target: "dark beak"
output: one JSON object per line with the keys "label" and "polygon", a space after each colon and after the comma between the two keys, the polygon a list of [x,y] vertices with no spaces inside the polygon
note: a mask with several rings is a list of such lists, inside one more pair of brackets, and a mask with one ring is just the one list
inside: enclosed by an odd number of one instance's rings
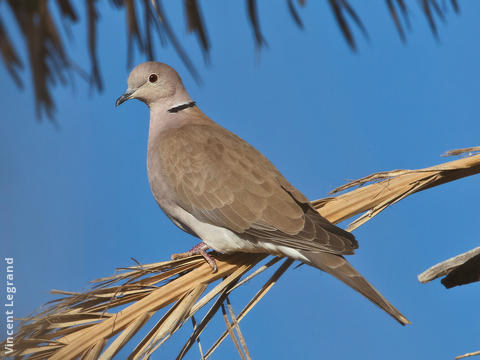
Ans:
{"label": "dark beak", "polygon": [[132,98],[132,96],[135,91],[134,89],[127,89],[127,91],[121,96],[116,100],[115,105],[118,106],[124,102]]}

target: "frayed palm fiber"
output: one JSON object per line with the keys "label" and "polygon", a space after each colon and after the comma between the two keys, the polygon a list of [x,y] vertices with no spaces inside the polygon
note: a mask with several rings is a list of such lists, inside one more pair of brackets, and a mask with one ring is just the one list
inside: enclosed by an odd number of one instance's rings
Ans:
{"label": "frayed palm fiber", "polygon": [[[52,291],[64,297],[49,303],[49,309],[25,319],[14,339],[16,359],[109,359],[127,345],[130,359],[146,359],[191,318],[194,324],[192,333],[179,353],[177,359],[181,359],[192,346],[198,343],[201,358],[207,360],[224,339],[231,337],[242,359],[251,358],[238,324],[271,288],[292,264],[292,260],[273,257],[259,265],[267,256],[256,254],[237,254],[233,255],[215,255],[219,271],[213,275],[208,264],[200,257],[142,265],[120,269],[120,273],[110,277],[95,280],[92,289],[83,293]],[[374,174],[336,189],[331,194],[348,189],[352,190],[341,195],[312,202],[320,213],[334,223],[364,213],[349,226],[349,231],[361,225],[389,206],[414,193],[480,172],[479,147],[466,149],[470,156],[428,168],[416,170],[398,170]],[[271,267],[277,267],[269,279],[239,313],[235,314],[229,300],[229,295],[250,279]],[[227,328],[205,353],[198,338],[220,308]],[[163,316],[150,328],[144,325],[160,310],[164,310]],[[194,315],[205,306],[210,307],[201,321],[196,323]],[[139,330],[146,335],[137,343],[129,342]],[[462,150],[452,152],[456,155],[462,154]]]}

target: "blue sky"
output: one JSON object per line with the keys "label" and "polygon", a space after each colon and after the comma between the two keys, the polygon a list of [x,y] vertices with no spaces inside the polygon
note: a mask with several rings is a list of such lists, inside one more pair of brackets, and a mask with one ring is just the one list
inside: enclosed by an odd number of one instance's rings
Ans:
{"label": "blue sky", "polygon": [[[202,3],[212,44],[211,65],[205,66],[195,38],[186,34],[180,2],[167,5],[177,33],[201,73],[204,84],[198,87],[171,47],[157,48],[156,59],[176,67],[193,99],[206,114],[262,151],[300,191],[312,199],[325,197],[330,190],[348,180],[385,170],[426,167],[446,160],[438,156],[449,149],[479,145],[479,57],[478,40],[480,2],[463,2],[460,16],[449,14],[446,25],[439,25],[440,41],[435,41],[415,2],[411,4],[414,15],[407,45],[402,45],[382,1],[354,4],[369,30],[370,42],[357,35],[360,51],[355,55],[347,47],[325,2],[310,2],[300,11],[306,30],[298,30],[285,7],[260,3],[261,26],[269,46],[258,55],[254,46],[243,3],[216,1]],[[36,122],[29,74],[23,93],[0,67],[2,118],[0,125],[0,211],[1,257],[15,257],[16,315],[22,317],[52,298],[49,289],[87,290],[89,280],[111,274],[117,266],[132,265],[131,256],[143,263],[161,261],[196,244],[194,239],[171,224],[154,202],[145,173],[148,109],[141,102],[130,102],[116,109],[113,102],[125,90],[127,77],[124,14],[103,3],[98,52],[106,90],[94,95],[79,78],[74,89],[55,88],[57,128],[47,121]],[[427,285],[418,284],[416,275],[432,265],[478,245],[479,177],[472,177],[412,196],[389,209],[354,232],[361,245],[357,253],[348,260],[414,323],[403,328],[368,301],[325,273],[306,266],[288,272],[241,324],[251,353],[257,359],[354,359],[407,359],[448,358],[477,349],[479,326],[477,317],[479,288],[476,284],[446,291],[438,281]],[[69,45],[77,63],[88,65],[84,22],[74,27],[75,41]],[[152,358],[172,358],[183,342],[178,335]],[[237,312],[260,283],[256,281],[232,300]],[[220,318],[204,338],[205,347],[225,328]],[[226,359],[236,352],[230,340],[223,344],[214,358]],[[24,49],[11,18],[12,35]],[[186,358],[199,358],[195,348]],[[134,63],[145,60],[137,53]]]}

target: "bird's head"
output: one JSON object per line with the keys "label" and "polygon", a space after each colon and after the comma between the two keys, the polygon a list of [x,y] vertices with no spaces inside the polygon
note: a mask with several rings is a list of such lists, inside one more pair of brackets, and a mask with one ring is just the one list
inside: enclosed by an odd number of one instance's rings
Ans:
{"label": "bird's head", "polygon": [[128,78],[128,87],[124,94],[116,100],[116,107],[129,99],[137,99],[143,102],[149,106],[155,103],[165,103],[166,106],[170,103],[180,102],[189,100],[188,94],[185,92],[181,78],[173,68],[163,63],[150,61],[139,64],[132,70]]}

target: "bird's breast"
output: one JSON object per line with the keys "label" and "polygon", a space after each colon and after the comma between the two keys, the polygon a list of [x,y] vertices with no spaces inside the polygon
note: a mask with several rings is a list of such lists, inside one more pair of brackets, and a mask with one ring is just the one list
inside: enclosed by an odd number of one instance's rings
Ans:
{"label": "bird's breast", "polygon": [[160,155],[157,151],[153,151],[149,145],[149,149],[147,153],[147,172],[148,178],[152,193],[155,199],[162,209],[164,208],[164,203],[173,200],[173,195],[174,193],[167,182],[165,177],[162,171],[162,166],[161,162]]}

